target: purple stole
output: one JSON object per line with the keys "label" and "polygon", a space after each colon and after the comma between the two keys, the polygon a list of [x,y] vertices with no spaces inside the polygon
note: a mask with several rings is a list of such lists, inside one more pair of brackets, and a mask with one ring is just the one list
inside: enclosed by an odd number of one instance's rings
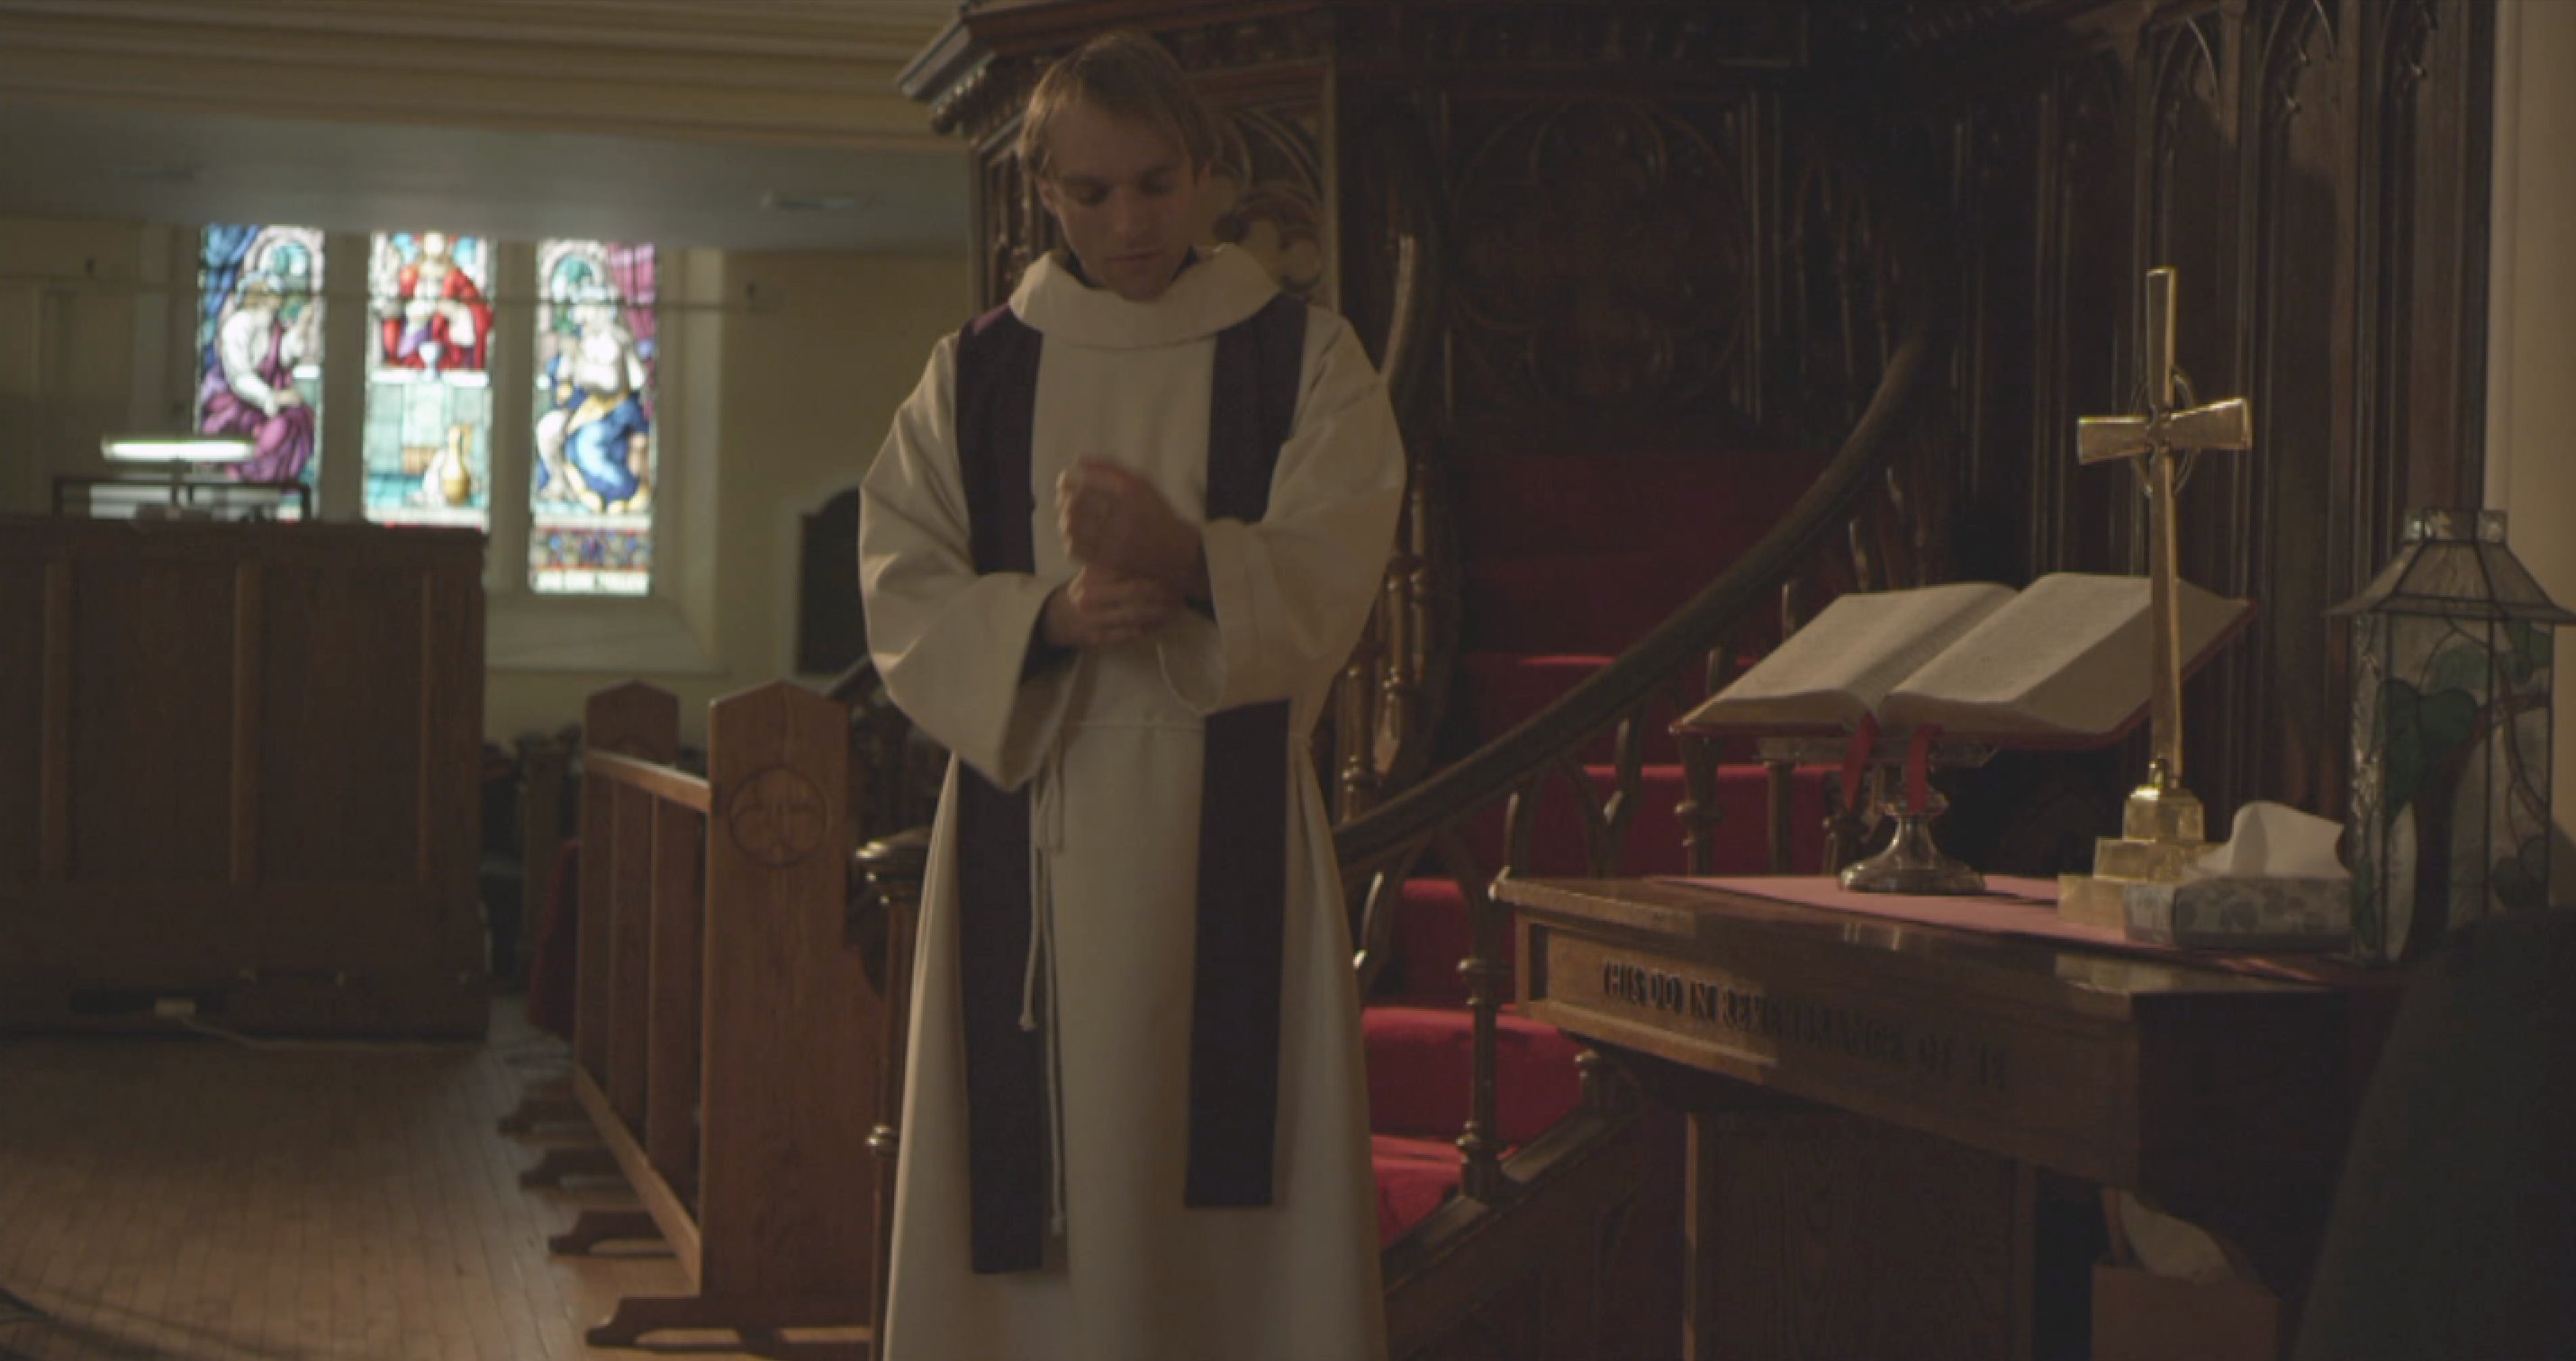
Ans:
{"label": "purple stole", "polygon": [[[1272,1204],[1285,903],[1289,704],[1275,701],[1220,711],[1205,721],[1185,1205],[1194,1208]],[[960,767],[957,817],[959,929],[974,1270],[980,1274],[1032,1270],[1042,1266],[1052,1160],[1046,1069],[1049,1036],[1019,1027],[1032,898],[1030,792],[1004,792],[970,767]],[[1032,437],[1043,337],[1003,307],[970,322],[956,344],[955,411],[973,558],[978,573],[1034,571]],[[1206,517],[1256,522],[1266,513],[1273,471],[1293,423],[1303,360],[1306,306],[1282,294],[1217,337],[1208,451]]]}

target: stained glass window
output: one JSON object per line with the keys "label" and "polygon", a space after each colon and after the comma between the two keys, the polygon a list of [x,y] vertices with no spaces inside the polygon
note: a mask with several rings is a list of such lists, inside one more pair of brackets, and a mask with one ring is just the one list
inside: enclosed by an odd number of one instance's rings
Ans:
{"label": "stained glass window", "polygon": [[491,245],[483,238],[397,231],[373,236],[369,275],[371,314],[364,435],[364,514],[377,522],[487,527],[489,517],[492,311],[490,300]]}
{"label": "stained glass window", "polygon": [[656,265],[653,246],[559,240],[540,243],[538,254],[538,303],[534,347],[535,393],[530,546],[532,588],[540,592],[639,595],[650,589],[651,509],[655,496]]}
{"label": "stained glass window", "polygon": [[202,232],[199,269],[198,376],[193,419],[198,433],[250,439],[254,457],[228,467],[238,480],[316,482],[322,393],[324,240],[319,229],[269,225],[215,225]]}

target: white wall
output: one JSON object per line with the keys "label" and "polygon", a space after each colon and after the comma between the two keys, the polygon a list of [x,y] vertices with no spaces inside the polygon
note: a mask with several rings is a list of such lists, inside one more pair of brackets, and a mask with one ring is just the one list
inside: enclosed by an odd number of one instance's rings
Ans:
{"label": "white wall", "polygon": [[0,220],[0,513],[43,513],[54,473],[106,470],[96,451],[101,434],[153,423],[134,419],[138,384],[137,309],[162,307],[167,294],[145,291],[143,275],[167,272],[161,259],[168,234],[128,223],[73,220]]}
{"label": "white wall", "polygon": [[797,520],[839,490],[856,484],[884,437],[896,408],[917,382],[934,340],[965,322],[973,295],[969,256],[907,257],[808,254],[736,254],[725,257],[724,294],[739,299],[749,289],[764,301],[756,311],[726,317],[721,387],[717,584],[713,671],[700,674],[662,676],[607,672],[495,671],[487,684],[485,727],[497,741],[575,721],[590,691],[639,678],[679,694],[685,741],[703,741],[706,705],[717,697],[788,676],[793,666]]}

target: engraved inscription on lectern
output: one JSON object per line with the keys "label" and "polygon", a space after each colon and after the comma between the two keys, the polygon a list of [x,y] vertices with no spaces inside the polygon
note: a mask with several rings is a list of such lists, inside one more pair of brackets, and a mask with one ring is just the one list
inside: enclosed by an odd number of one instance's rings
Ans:
{"label": "engraved inscription on lectern", "polygon": [[2131,1056],[2114,1025],[2072,1015],[2043,1016],[2011,1003],[1963,1005],[1956,990],[1874,969],[1834,970],[1744,951],[1723,964],[1533,922],[1523,1012],[1536,1020],[1778,1091],[2024,1156],[2083,1176],[2117,1171],[2127,1164],[2126,1115],[2116,1094]]}
{"label": "engraved inscription on lectern", "polygon": [[1767,991],[1746,981],[1696,969],[1680,972],[1664,965],[1606,952],[1598,969],[1599,996],[1608,1003],[1654,1014],[1649,1023],[1735,1047],[1749,1058],[1776,1059],[1782,1046],[1827,1052],[1900,1074],[2004,1093],[2011,1089],[2011,1046],[1989,1042],[1914,1018],[1793,994]]}

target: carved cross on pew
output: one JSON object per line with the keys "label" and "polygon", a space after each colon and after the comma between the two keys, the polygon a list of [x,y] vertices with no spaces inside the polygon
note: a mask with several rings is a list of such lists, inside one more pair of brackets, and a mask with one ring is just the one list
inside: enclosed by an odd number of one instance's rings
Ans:
{"label": "carved cross on pew", "polygon": [[2146,787],[2161,793],[2182,794],[2183,746],[2178,570],[2177,493],[2185,457],[2196,450],[2247,450],[2252,444],[2252,415],[2246,399],[2234,398],[2185,409],[2177,408],[2177,387],[2188,401],[2188,384],[2175,367],[2175,270],[2161,267],[2148,273],[2144,332],[2148,411],[2142,415],[2079,418],[2078,453],[2080,465],[2139,458],[2149,504],[2152,653],[2152,755]]}

